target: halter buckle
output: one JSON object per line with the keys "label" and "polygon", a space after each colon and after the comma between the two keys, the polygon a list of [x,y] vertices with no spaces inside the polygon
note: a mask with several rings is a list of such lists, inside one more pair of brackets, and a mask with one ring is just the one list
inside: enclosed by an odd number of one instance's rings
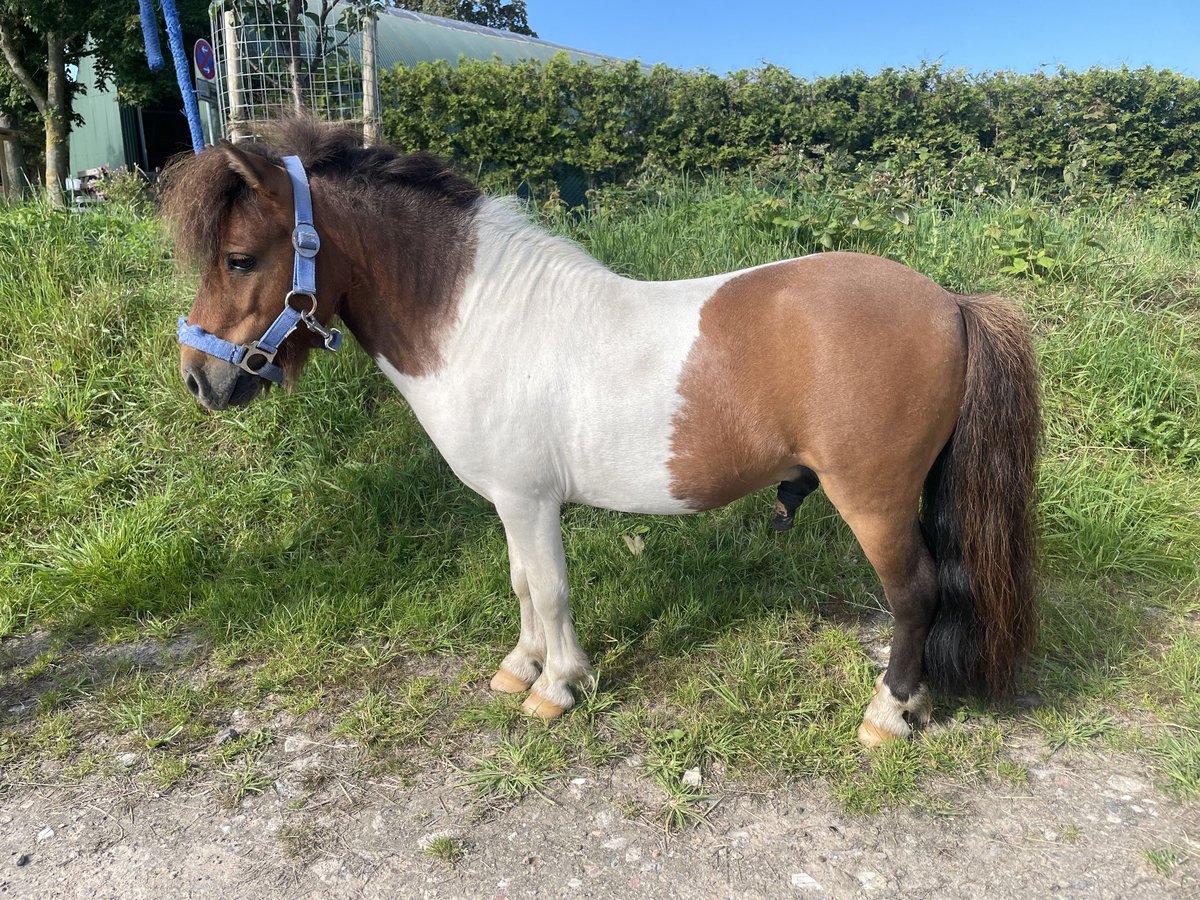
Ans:
{"label": "halter buckle", "polygon": [[302,320],[309,330],[319,335],[323,340],[325,348],[329,350],[336,350],[340,344],[341,336],[340,330],[336,328],[325,328],[311,312],[301,312]]}
{"label": "halter buckle", "polygon": [[308,329],[322,338],[325,348],[332,351],[336,351],[340,345],[342,336],[340,330],[336,328],[327,328],[316,319],[317,300],[315,294],[294,290],[289,292],[285,298],[285,306],[290,306],[293,297],[307,297],[312,301],[309,310],[297,310],[301,320]]}
{"label": "halter buckle", "polygon": [[236,365],[243,370],[251,374],[260,376],[263,369],[274,361],[277,351],[268,351],[260,347],[258,341],[253,341],[245,347],[246,352]]}
{"label": "halter buckle", "polygon": [[305,223],[300,223],[295,226],[291,237],[293,248],[298,255],[307,258],[312,258],[316,256],[320,248],[320,236],[312,225]]}

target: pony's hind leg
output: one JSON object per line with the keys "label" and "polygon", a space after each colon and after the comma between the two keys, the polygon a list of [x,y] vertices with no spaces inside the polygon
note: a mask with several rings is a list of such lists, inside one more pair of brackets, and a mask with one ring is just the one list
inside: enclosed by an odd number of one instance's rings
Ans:
{"label": "pony's hind leg", "polygon": [[783,532],[791,529],[795,523],[795,512],[804,499],[819,486],[819,481],[813,470],[800,466],[798,477],[781,482],[778,488],[772,527],[777,532]]}
{"label": "pony's hind leg", "polygon": [[[557,717],[576,703],[571,688],[593,681],[592,670],[579,644],[569,613],[566,564],[559,519],[560,508],[557,503],[522,498],[497,502],[497,509],[506,529],[511,553],[519,562],[530,603],[528,610],[522,608],[523,634],[528,611],[531,626],[542,651],[542,670],[533,682],[522,708],[526,713],[548,719]],[[500,670],[520,677],[525,674],[509,670],[507,657]],[[514,573],[514,587],[518,581]]]}
{"label": "pony's hind leg", "polygon": [[520,602],[520,636],[514,649],[505,657],[491,681],[492,690],[508,693],[521,693],[527,690],[540,675],[546,656],[546,641],[541,622],[534,609],[527,574],[512,536],[506,530],[512,587]]}
{"label": "pony's hind leg", "polygon": [[915,729],[927,724],[931,713],[931,697],[923,680],[925,639],[937,605],[937,579],[935,565],[917,524],[917,500],[893,505],[891,509],[859,510],[838,501],[837,492],[826,482],[826,490],[855,535],[879,577],[894,618],[894,632],[888,669],[876,680],[874,696],[866,710],[858,734],[860,741],[867,746],[877,746],[889,740],[909,738]]}

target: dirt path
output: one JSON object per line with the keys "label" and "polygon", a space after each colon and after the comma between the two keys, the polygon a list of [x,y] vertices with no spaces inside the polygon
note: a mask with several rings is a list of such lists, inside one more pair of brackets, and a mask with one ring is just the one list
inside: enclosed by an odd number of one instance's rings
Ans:
{"label": "dirt path", "polygon": [[[1149,773],[1132,757],[1094,753],[1046,754],[1034,740],[1011,751],[1031,775],[1026,786],[996,781],[965,787],[949,782],[930,786],[932,812],[901,811],[863,817],[847,817],[820,787],[783,786],[750,794],[743,784],[703,784],[718,799],[703,823],[673,837],[631,815],[649,787],[631,759],[596,770],[577,770],[559,784],[551,804],[533,795],[505,808],[479,808],[450,765],[437,762],[407,780],[350,775],[356,750],[348,745],[316,744],[296,734],[279,736],[267,759],[275,780],[231,809],[211,789],[193,788],[154,794],[136,772],[64,786],[20,786],[0,801],[0,896],[106,898],[432,897],[990,897],[1178,898],[1200,896],[1200,815],[1154,792]],[[425,847],[441,834],[466,851],[456,865],[432,856]],[[1157,851],[1168,874],[1157,871],[1145,851]]]}

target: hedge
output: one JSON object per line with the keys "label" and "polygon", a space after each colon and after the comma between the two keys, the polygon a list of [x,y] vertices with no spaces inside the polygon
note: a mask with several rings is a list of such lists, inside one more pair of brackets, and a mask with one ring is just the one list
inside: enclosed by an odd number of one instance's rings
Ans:
{"label": "hedge", "polygon": [[449,157],[487,181],[526,182],[540,187],[574,168],[600,181],[622,181],[651,163],[679,172],[735,169],[759,163],[782,149],[845,156],[855,164],[873,163],[916,150],[927,165],[949,167],[966,155],[982,153],[1073,194],[1115,189],[1156,192],[1166,199],[1192,201],[1200,190],[1200,81],[1166,70],[1138,69],[972,74],[931,65],[867,74],[859,71],[807,80],[771,65],[721,76],[629,62],[599,66],[571,62],[564,54],[546,63],[509,64],[462,59],[456,67],[444,61],[392,68],[381,75],[386,138],[401,146],[428,149]]}

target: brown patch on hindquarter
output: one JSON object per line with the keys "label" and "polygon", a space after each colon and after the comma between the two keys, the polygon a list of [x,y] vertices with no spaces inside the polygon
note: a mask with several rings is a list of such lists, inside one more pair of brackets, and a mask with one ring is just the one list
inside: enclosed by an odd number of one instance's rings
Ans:
{"label": "brown patch on hindquarter", "polygon": [[678,388],[684,402],[675,418],[670,466],[673,495],[697,509],[715,508],[784,477],[797,466],[807,466],[850,507],[861,507],[877,496],[880,507],[912,506],[914,516],[923,478],[953,429],[962,397],[965,360],[963,325],[954,298],[941,287],[898,263],[861,254],[829,253],[755,269],[726,282],[706,303],[701,313],[699,338],[689,354]]}

